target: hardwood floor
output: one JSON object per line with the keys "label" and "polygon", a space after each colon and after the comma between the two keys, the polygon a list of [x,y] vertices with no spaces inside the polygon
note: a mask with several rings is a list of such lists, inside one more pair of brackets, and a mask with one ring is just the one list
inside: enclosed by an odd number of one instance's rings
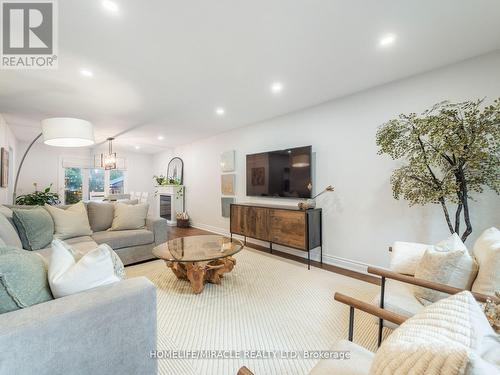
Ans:
{"label": "hardwood floor", "polygon": [[[360,280],[374,284],[380,285],[380,279],[376,277],[336,266],[315,261],[311,261],[311,267],[320,268],[332,272]],[[191,227],[189,228],[181,228],[168,226],[168,238],[171,239],[188,236],[201,235],[214,234],[214,233],[200,229]],[[307,259],[273,249],[272,254],[278,256],[305,264],[307,264]],[[270,252],[269,248],[247,241],[247,247],[260,251],[268,253]]]}

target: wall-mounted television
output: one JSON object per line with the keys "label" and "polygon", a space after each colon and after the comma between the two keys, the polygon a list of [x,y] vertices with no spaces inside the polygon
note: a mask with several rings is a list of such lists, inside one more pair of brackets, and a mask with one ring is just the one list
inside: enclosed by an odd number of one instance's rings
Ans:
{"label": "wall-mounted television", "polygon": [[274,197],[301,198],[311,198],[312,182],[311,170],[312,158],[312,146],[306,146],[281,150],[252,154],[246,156],[246,174],[247,196]]}

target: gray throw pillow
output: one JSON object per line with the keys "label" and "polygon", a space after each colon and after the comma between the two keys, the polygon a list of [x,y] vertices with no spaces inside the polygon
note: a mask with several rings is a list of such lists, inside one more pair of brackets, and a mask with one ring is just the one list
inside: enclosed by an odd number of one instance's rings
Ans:
{"label": "gray throw pillow", "polygon": [[37,207],[32,209],[13,209],[13,219],[16,226],[24,249],[29,250],[38,250],[46,247],[52,242],[54,231],[54,223],[50,214],[43,207]]}
{"label": "gray throw pillow", "polygon": [[93,232],[105,231],[111,227],[113,221],[114,213],[114,203],[94,202],[88,202],[87,207],[88,216],[90,225]]}
{"label": "gray throw pillow", "polygon": [[4,313],[24,308],[53,299],[48,282],[47,275],[47,270],[42,257],[35,253],[11,247],[4,247],[0,249],[0,313]]}

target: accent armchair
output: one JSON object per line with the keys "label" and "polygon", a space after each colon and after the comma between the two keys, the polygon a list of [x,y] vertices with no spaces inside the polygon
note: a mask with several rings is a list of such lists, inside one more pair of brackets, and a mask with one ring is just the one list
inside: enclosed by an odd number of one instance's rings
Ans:
{"label": "accent armchair", "polygon": [[[470,290],[423,279],[414,276],[415,270],[426,249],[432,245],[398,242],[388,249],[391,253],[391,270],[375,267],[368,267],[368,273],[381,277],[381,287],[380,294],[372,302],[379,307],[406,317],[410,317],[414,315],[425,307],[415,296],[414,287],[421,287],[451,295],[467,290],[471,292],[476,301],[485,303],[487,299],[494,301],[499,299],[494,295],[495,291],[500,289],[499,281],[500,251],[500,231],[494,227],[483,232],[474,245],[473,250],[473,256],[479,267],[476,277],[470,285]],[[381,345],[383,326],[396,329],[397,325],[388,320],[379,318],[378,344]],[[407,254],[408,259],[406,263],[401,262],[402,255]],[[487,293],[477,292],[486,290]]]}

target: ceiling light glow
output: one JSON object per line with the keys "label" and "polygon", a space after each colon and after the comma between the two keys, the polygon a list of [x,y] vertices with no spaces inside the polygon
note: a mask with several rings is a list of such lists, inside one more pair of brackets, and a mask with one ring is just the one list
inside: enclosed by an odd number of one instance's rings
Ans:
{"label": "ceiling light glow", "polygon": [[135,148],[137,150],[141,149],[140,148],[140,146],[136,145]]}
{"label": "ceiling light glow", "polygon": [[272,93],[277,94],[281,92],[282,92],[283,88],[283,84],[280,82],[273,82],[270,88]]}
{"label": "ceiling light glow", "polygon": [[102,5],[104,8],[106,10],[113,13],[117,13],[119,9],[118,5],[114,2],[109,0],[104,0],[103,2],[102,0]]}
{"label": "ceiling light glow", "polygon": [[164,136],[160,135],[156,138],[161,141],[162,140],[164,140]]}
{"label": "ceiling light glow", "polygon": [[225,109],[221,107],[217,107],[219,108],[216,108],[215,113],[219,116],[223,116],[225,113]]}
{"label": "ceiling light glow", "polygon": [[85,77],[93,77],[93,72],[88,69],[81,69],[80,72],[81,75]]}
{"label": "ceiling light glow", "polygon": [[395,42],[396,38],[396,35],[392,34],[386,34],[379,39],[379,45],[383,47],[385,47],[391,45]]}

